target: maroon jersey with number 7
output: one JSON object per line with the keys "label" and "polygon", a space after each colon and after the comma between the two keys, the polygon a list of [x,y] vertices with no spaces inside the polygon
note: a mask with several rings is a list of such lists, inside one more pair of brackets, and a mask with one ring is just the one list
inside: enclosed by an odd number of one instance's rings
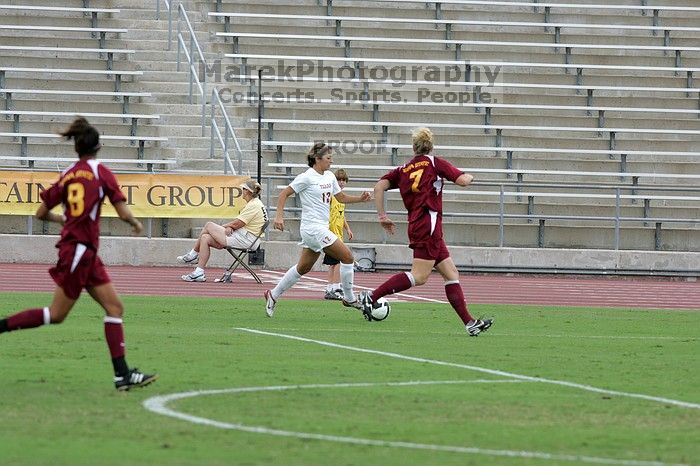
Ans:
{"label": "maroon jersey with number 7", "polygon": [[408,162],[402,166],[396,168],[382,177],[390,183],[390,189],[399,189],[404,205],[408,212],[408,237],[412,247],[421,243],[442,238],[442,192],[445,179],[454,182],[463,172],[444,159],[435,156],[423,155],[416,155]]}

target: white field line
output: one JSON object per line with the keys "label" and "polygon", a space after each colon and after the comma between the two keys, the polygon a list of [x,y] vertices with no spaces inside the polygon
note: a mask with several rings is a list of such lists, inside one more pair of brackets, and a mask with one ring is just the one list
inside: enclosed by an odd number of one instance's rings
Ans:
{"label": "white field line", "polygon": [[[622,339],[657,340],[680,341],[694,341],[700,339],[700,337],[692,336],[650,336],[646,335],[636,336],[605,335],[545,334],[532,334],[508,333],[496,332],[489,330],[488,335],[541,338],[564,338],[569,339],[573,338],[584,339],[600,339],[611,340]],[[409,334],[434,335],[445,335],[445,332],[439,331],[415,331],[372,328],[373,333]],[[357,333],[357,329],[341,328],[318,328],[314,331],[329,332],[352,333]],[[268,330],[301,331],[306,331],[309,329],[299,328],[280,328],[268,327]]]}
{"label": "white field line", "polygon": [[262,335],[272,336],[321,345],[341,349],[383,356],[410,361],[450,367],[455,367],[505,377],[528,381],[539,382],[568,387],[586,391],[608,395],[640,399],[685,408],[700,409],[700,404],[666,398],[634,393],[604,389],[578,383],[523,375],[497,370],[482,367],[436,360],[408,356],[399,354],[343,345],[320,340],[315,340],[307,338],[278,333],[267,332],[253,329],[241,328],[234,328],[237,330]]}
{"label": "white field line", "polygon": [[[396,293],[392,296],[400,296],[408,298],[415,300],[432,302],[436,303],[445,304],[448,302],[447,301],[413,295],[409,294],[401,293]],[[326,283],[326,280],[321,279],[313,277],[306,276],[302,276],[302,279],[299,281],[307,280],[317,282]],[[354,284],[354,287],[357,288],[367,290],[372,290],[372,288],[367,287]],[[284,272],[278,272],[270,270],[265,270],[265,272],[276,274],[277,272],[280,276],[284,276]]]}
{"label": "white field line", "polygon": [[202,425],[224,429],[294,438],[318,440],[359,445],[439,451],[490,456],[537,459],[555,461],[580,462],[598,464],[633,466],[688,466],[679,464],[672,464],[654,461],[629,460],[577,455],[555,454],[543,452],[504,450],[429,444],[369,439],[273,429],[259,426],[248,426],[243,424],[222,422],[180,412],[168,407],[167,404],[173,401],[200,396],[286,390],[305,389],[358,388],[381,386],[404,386],[448,384],[524,382],[520,380],[488,380],[478,379],[469,381],[424,381],[372,383],[314,384],[304,385],[249,387],[184,392],[147,398],[142,404],[146,409],[159,414]]}

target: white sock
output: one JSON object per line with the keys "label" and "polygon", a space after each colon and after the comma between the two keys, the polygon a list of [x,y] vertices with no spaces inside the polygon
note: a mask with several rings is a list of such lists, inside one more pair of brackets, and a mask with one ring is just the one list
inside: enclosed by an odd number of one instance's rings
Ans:
{"label": "white sock", "polygon": [[341,262],[340,267],[341,286],[343,291],[343,296],[346,301],[351,302],[355,301],[356,297],[353,291],[354,271],[354,267],[353,263],[347,264]]}
{"label": "white sock", "polygon": [[[413,287],[417,286],[416,285],[415,279],[411,272],[405,272],[406,275],[411,283],[411,286]],[[453,282],[446,282],[445,285],[446,285]],[[459,281],[455,282],[458,283],[459,283]]]}
{"label": "white sock", "polygon": [[297,270],[296,264],[289,269],[271,292],[273,299],[277,300],[283,293],[297,283],[301,277]]}
{"label": "white sock", "polygon": [[194,271],[193,274],[195,275],[204,274],[204,269],[200,268],[202,267],[197,266]]}
{"label": "white sock", "polygon": [[328,292],[332,292],[335,288],[335,284],[331,283],[328,283],[326,287],[326,291]]}
{"label": "white sock", "polygon": [[342,284],[340,282],[332,284],[332,289],[334,290],[342,290]]}
{"label": "white sock", "polygon": [[187,254],[190,256],[198,256],[198,252],[194,250],[194,248]]}

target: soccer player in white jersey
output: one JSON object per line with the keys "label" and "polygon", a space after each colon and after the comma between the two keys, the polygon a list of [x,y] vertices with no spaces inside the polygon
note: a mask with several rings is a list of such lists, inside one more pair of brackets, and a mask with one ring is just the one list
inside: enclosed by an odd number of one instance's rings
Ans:
{"label": "soccer player in white jersey", "polygon": [[274,228],[280,231],[284,230],[283,210],[288,197],[293,194],[300,197],[302,208],[300,231],[303,249],[298,263],[289,269],[274,289],[265,291],[267,317],[272,317],[276,303],[280,296],[297,282],[302,276],[310,271],[322,251],[340,261],[340,273],[344,299],[342,301],[345,306],[363,309],[353,292],[354,260],[351,250],[329,229],[330,205],[332,196],[342,203],[349,204],[369,201],[371,197],[369,192],[364,192],[359,196],[351,196],[342,192],[335,176],[330,170],[332,162],[332,148],[324,143],[318,141],[307,154],[309,169],[295,178],[290,185],[280,193],[274,221]]}

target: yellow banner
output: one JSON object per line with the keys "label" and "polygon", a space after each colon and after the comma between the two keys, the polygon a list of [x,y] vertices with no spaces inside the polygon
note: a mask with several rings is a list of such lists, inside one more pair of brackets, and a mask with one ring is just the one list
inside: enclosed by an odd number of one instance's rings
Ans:
{"label": "yellow banner", "polygon": [[[136,217],[149,218],[231,218],[237,215],[245,204],[241,196],[239,185],[249,178],[241,176],[205,176],[150,174],[118,174],[117,179],[126,198],[128,205]],[[40,192],[58,180],[59,174],[47,172],[11,171],[0,171],[0,215],[33,215],[41,202]],[[107,199],[102,210],[102,215],[116,218],[116,213]],[[56,210],[61,211],[60,205]]]}

